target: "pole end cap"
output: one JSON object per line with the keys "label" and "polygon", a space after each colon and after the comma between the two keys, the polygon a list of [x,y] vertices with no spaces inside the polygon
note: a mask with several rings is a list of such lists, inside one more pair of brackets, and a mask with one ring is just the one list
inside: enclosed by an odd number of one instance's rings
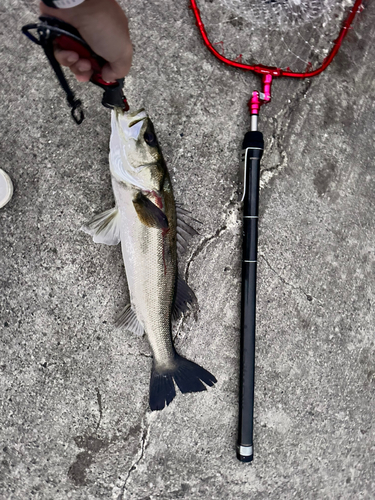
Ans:
{"label": "pole end cap", "polygon": [[237,457],[239,461],[244,462],[249,462],[253,461],[253,447],[251,444],[250,446],[246,445],[238,445],[237,448]]}

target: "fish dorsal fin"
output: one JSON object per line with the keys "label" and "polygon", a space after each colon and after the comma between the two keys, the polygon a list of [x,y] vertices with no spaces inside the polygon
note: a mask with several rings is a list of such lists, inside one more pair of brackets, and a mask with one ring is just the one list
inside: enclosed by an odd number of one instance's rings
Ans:
{"label": "fish dorsal fin", "polygon": [[138,336],[143,336],[144,332],[144,329],[137,317],[135,312],[129,303],[118,316],[115,321],[115,326],[119,327],[123,327]]}
{"label": "fish dorsal fin", "polygon": [[185,209],[178,205],[176,205],[177,229],[177,247],[180,254],[186,251],[188,243],[191,237],[200,233],[195,228],[190,225],[190,222],[194,222],[200,224],[202,223],[191,216],[189,211]]}
{"label": "fish dorsal fin", "polygon": [[159,208],[142,193],[139,191],[133,202],[134,207],[141,222],[146,226],[161,229],[168,229],[169,226],[167,218],[163,211]]}
{"label": "fish dorsal fin", "polygon": [[106,211],[100,214],[96,215],[85,225],[81,229],[85,232],[93,237],[93,241],[97,243],[101,243],[109,245],[117,245],[120,241],[120,215],[116,206],[114,208]]}
{"label": "fish dorsal fin", "polygon": [[173,310],[172,315],[172,319],[176,320],[184,313],[194,305],[198,303],[195,295],[184,279],[179,276],[177,278],[175,297]]}

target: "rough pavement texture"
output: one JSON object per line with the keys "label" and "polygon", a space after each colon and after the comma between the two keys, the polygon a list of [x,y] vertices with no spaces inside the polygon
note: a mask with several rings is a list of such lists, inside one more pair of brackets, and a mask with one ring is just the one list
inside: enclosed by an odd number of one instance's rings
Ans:
{"label": "rough pavement texture", "polygon": [[76,83],[77,95],[83,99],[88,117],[79,129],[72,122],[62,94],[40,50],[20,35],[20,26],[37,18],[36,1],[7,0],[1,8],[1,131],[2,167],[11,175],[16,189],[12,201],[0,212],[1,244],[1,467],[0,499],[135,499],[371,499],[375,498],[374,435],[374,229],[375,5],[371,2],[328,71],[311,81],[276,81],[271,104],[263,109],[260,126],[267,140],[262,172],[254,464],[241,464],[235,459],[238,389],[240,252],[241,214],[238,202],[238,154],[244,132],[250,127],[245,104],[252,90],[260,86],[258,77],[223,68],[203,47],[186,2],[128,2],[127,8],[135,48],[134,65],[125,87],[130,104],[144,105],[153,119],[174,183],[176,199],[204,223],[180,264],[200,303],[198,314],[187,316],[175,330],[177,347],[181,353],[205,366],[218,377],[217,385],[203,394],[179,395],[165,411],[151,414],[148,408],[148,389],[151,361],[147,341],[113,327],[112,321],[128,298],[120,248],[95,245],[79,228],[91,215],[113,206],[107,157],[110,128],[108,111],[100,106],[101,91]]}

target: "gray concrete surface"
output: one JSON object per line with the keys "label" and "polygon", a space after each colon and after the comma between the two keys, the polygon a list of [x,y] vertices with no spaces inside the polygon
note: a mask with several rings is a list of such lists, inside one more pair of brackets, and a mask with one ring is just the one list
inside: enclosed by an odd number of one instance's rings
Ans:
{"label": "gray concrete surface", "polygon": [[374,139],[375,105],[374,62],[375,6],[372,1],[327,73],[310,81],[276,81],[271,104],[262,111],[261,127],[267,143],[262,176],[254,464],[240,464],[235,458],[238,388],[240,256],[240,208],[237,201],[238,150],[249,122],[245,104],[252,90],[259,86],[257,77],[222,68],[203,48],[186,2],[130,2],[127,6],[135,49],[133,69],[125,84],[128,100],[135,106],[144,105],[153,119],[173,179],[176,199],[192,210],[204,226],[179,264],[199,299],[200,311],[185,318],[175,331],[178,351],[210,369],[219,379],[215,387],[203,394],[179,395],[165,411],[151,414],[148,408],[148,389],[151,361],[147,341],[112,327],[113,318],[128,299],[120,249],[96,245],[79,229],[85,219],[113,205],[107,159],[110,128],[108,112],[99,105],[100,90],[78,84],[74,85],[88,112],[80,129],[73,124],[61,93],[41,52],[21,37],[20,26],[37,18],[37,2],[7,0],[1,8],[1,167],[11,175],[16,189],[12,202],[0,211],[1,244],[1,465],[0,499],[109,499],[153,500],[198,499],[375,499],[374,434]]}

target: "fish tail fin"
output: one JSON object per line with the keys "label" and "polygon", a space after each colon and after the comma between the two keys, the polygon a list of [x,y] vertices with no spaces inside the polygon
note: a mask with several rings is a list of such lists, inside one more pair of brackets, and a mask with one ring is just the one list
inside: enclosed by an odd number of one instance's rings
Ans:
{"label": "fish tail fin", "polygon": [[157,371],[153,365],[151,376],[150,385],[149,403],[151,411],[157,410],[161,410],[173,400],[176,394],[172,373],[170,372],[165,372]]}
{"label": "fish tail fin", "polygon": [[166,370],[159,370],[153,365],[150,384],[150,397],[149,401],[151,410],[161,410],[173,400],[176,394],[174,381],[182,393],[199,392],[206,390],[205,384],[212,387],[217,380],[212,374],[197,364],[183,357],[176,354],[175,361],[175,368]]}

